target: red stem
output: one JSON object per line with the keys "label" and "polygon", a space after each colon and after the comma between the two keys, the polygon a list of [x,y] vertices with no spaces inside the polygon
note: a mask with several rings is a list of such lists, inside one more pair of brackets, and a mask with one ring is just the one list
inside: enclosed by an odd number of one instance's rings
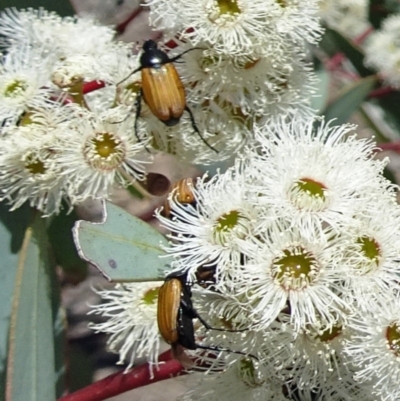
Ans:
{"label": "red stem", "polygon": [[358,45],[362,43],[374,30],[374,28],[372,27],[368,27],[366,30],[357,37],[354,39],[354,43]]}
{"label": "red stem", "polygon": [[159,361],[165,361],[157,367],[153,369],[153,377],[151,377],[150,368],[148,363],[136,367],[126,373],[122,372],[118,372],[75,392],[59,398],[58,401],[101,401],[133,389],[173,377],[184,374],[182,365],[176,360],[172,358],[171,351],[167,351],[159,356]]}
{"label": "red stem", "polygon": [[98,80],[94,80],[96,81],[91,81],[83,84],[83,94],[86,94],[91,92],[102,88],[105,87],[106,83],[104,81]]}
{"label": "red stem", "polygon": [[378,98],[383,97],[391,93],[396,91],[395,89],[389,86],[390,87],[382,87],[375,90],[371,92],[368,96],[368,98]]}
{"label": "red stem", "polygon": [[398,153],[400,153],[400,141],[393,141],[395,142],[382,143],[378,144],[379,147],[381,151],[388,151],[386,150],[394,151]]}
{"label": "red stem", "polygon": [[118,35],[120,35],[124,33],[127,27],[132,21],[135,18],[143,11],[143,8],[140,6],[131,13],[128,18],[116,27],[116,31]]}

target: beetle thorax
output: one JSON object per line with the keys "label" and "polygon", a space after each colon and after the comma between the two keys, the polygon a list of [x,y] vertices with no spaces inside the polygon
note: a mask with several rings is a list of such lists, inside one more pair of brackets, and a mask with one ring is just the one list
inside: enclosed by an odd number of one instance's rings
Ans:
{"label": "beetle thorax", "polygon": [[149,51],[143,53],[140,59],[140,61],[141,67],[146,68],[154,68],[159,69],[161,66],[170,62],[170,60],[167,54],[160,50],[157,49]]}

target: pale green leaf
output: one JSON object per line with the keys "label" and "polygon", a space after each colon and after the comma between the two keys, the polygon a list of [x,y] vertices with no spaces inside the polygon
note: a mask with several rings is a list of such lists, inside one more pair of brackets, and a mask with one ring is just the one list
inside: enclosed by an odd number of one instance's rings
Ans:
{"label": "pale green leaf", "polygon": [[325,115],[325,119],[328,121],[331,119],[335,118],[335,124],[339,125],[347,122],[352,113],[358,109],[358,108],[377,84],[377,79],[376,75],[371,77],[365,78],[359,80],[355,83],[344,88],[339,94],[326,108],[321,114]]}
{"label": "pale green leaf", "polygon": [[[1,257],[0,262],[0,389],[5,389],[6,360],[7,356],[9,327],[10,318],[12,303],[12,298],[18,261],[18,255],[21,248],[25,231],[28,225],[30,210],[28,207],[22,207],[14,212],[10,212],[8,207],[3,201],[0,205],[0,253]],[[4,401],[5,392],[0,390],[0,401]]]}
{"label": "pale green leaf", "polygon": [[315,72],[317,76],[319,82],[316,88],[316,92],[311,98],[311,108],[315,110],[316,113],[318,113],[326,107],[327,101],[329,94],[330,75],[328,71],[321,64],[320,68],[316,69]]}
{"label": "pale green leaf", "polygon": [[32,225],[27,229],[19,257],[12,311],[9,339],[9,350],[7,366],[6,401],[54,401],[56,397],[55,386],[57,379],[55,373],[55,357],[53,323],[54,302],[51,276],[54,274],[54,266],[51,265],[48,254],[48,244],[46,234],[46,220],[37,215]]}
{"label": "pale green leaf", "polygon": [[161,247],[167,245],[167,239],[149,225],[138,218],[131,215],[119,207],[105,202],[104,219],[103,223],[93,223],[81,220],[76,223],[73,230],[75,243],[81,257],[88,262],[96,266],[109,281],[126,282],[154,281],[163,279],[163,272],[168,262],[165,257],[165,252]]}

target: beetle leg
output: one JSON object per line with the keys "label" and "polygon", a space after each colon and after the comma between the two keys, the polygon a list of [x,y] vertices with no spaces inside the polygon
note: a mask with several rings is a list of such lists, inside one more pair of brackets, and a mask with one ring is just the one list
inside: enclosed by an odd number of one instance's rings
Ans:
{"label": "beetle leg", "polygon": [[228,352],[246,356],[246,357],[250,357],[258,361],[259,360],[255,355],[244,353],[246,352],[232,350],[228,348],[221,348],[217,346],[203,346],[196,343],[196,347],[202,349],[216,351],[224,352]]}
{"label": "beetle leg", "polygon": [[189,318],[193,319],[197,318],[207,330],[210,330],[226,332],[243,332],[249,330],[247,329],[243,329],[233,330],[222,328],[216,328],[209,325],[197,312],[190,301],[190,303],[186,301],[184,297],[182,297],[180,303],[181,308],[184,310],[186,316],[191,317]]}
{"label": "beetle leg", "polygon": [[142,94],[142,90],[140,90],[135,100],[136,113],[135,114],[135,120],[134,127],[135,135],[139,143],[141,140],[141,139],[138,134],[138,120],[140,116],[141,112],[141,106]]}
{"label": "beetle leg", "polygon": [[[141,142],[142,140],[139,135],[138,132],[138,120],[140,116],[141,112],[141,106],[142,94],[142,90],[140,90],[136,97],[135,104],[136,109],[135,118],[134,128],[136,139],[137,137],[138,142]],[[149,153],[151,153],[149,149],[145,146],[146,151]]]}
{"label": "beetle leg", "polygon": [[192,112],[187,105],[186,107],[185,105],[185,109],[188,113],[190,117],[191,123],[194,130],[199,136],[203,143],[212,150],[217,153],[219,153],[214,147],[209,144],[201,134],[197,126]]}

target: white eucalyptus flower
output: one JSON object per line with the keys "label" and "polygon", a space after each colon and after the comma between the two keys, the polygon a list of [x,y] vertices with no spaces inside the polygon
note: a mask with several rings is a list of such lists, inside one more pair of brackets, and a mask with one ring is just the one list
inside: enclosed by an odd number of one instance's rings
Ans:
{"label": "white eucalyptus flower", "polygon": [[161,29],[174,27],[175,32],[181,30],[180,38],[189,39],[195,47],[201,42],[208,42],[219,54],[242,55],[251,55],[253,51],[261,46],[267,46],[274,40],[278,40],[284,43],[289,41],[299,43],[303,46],[305,40],[314,43],[320,38],[321,29],[318,23],[316,2],[291,0],[282,4],[273,0],[258,0],[254,1],[244,0],[227,1],[207,0],[196,1],[192,0],[175,2],[175,9],[178,10],[179,19],[163,18],[164,14],[169,15],[172,11],[169,2],[162,0],[150,2],[151,8],[151,20],[156,22]]}
{"label": "white eucalyptus flower", "polygon": [[345,35],[352,37],[361,34],[364,30],[368,28],[368,10],[369,4],[368,0],[321,0],[319,3],[319,15],[329,28],[334,29]]}
{"label": "white eucalyptus flower", "polygon": [[270,372],[251,358],[241,358],[227,369],[219,373],[204,375],[200,378],[195,375],[190,383],[192,388],[181,399],[185,401],[215,401],[223,399],[234,401],[244,401],[242,400],[256,401],[263,399],[278,401],[283,401],[287,400],[283,391],[284,383],[271,377]]}
{"label": "white eucalyptus flower", "polygon": [[27,43],[18,48],[13,48],[5,55],[0,58],[0,122],[5,121],[9,124],[14,124],[21,116],[25,112],[44,107],[51,101],[50,97],[54,89],[52,89],[50,82],[50,67],[49,60],[43,57],[32,49],[28,43]]}
{"label": "white eucalyptus flower", "polygon": [[[295,399],[297,401],[333,401],[354,400],[377,401],[377,397],[372,394],[372,385],[367,383],[359,384],[353,380],[354,371],[347,366],[342,364],[336,369],[329,373],[325,381],[320,381],[317,386],[313,387],[298,388],[294,391]],[[293,387],[296,387],[296,383],[293,383]]]}
{"label": "white eucalyptus flower", "polygon": [[275,219],[269,226],[257,233],[257,241],[253,244],[243,239],[241,247],[249,259],[238,271],[234,290],[237,295],[246,297],[246,303],[253,313],[254,317],[260,328],[267,329],[283,309],[289,305],[291,322],[296,332],[306,329],[307,325],[314,325],[333,326],[349,306],[338,295],[340,288],[340,281],[343,277],[344,272],[341,266],[343,262],[342,255],[342,250],[347,244],[346,240],[337,236],[335,231],[328,229],[322,229],[297,222],[295,226],[286,221]]}
{"label": "white eucalyptus flower", "polygon": [[352,327],[355,331],[344,349],[352,363],[356,368],[355,379],[361,383],[369,383],[373,384],[372,393],[384,401],[396,401],[400,396],[400,390],[398,385],[400,378],[400,356],[399,352],[400,334],[400,301],[397,293],[391,301],[380,305],[378,304],[368,312],[362,311],[354,317],[351,323]]}
{"label": "white eucalyptus flower", "polygon": [[29,125],[16,128],[6,136],[2,137],[2,149],[0,153],[0,200],[6,200],[12,205],[11,210],[16,209],[26,202],[40,210],[46,216],[56,213],[60,210],[62,201],[65,196],[65,179],[58,161],[58,155],[54,150],[59,140],[56,134],[49,131],[46,126],[38,124],[27,124]]}
{"label": "white eucalyptus flower", "polygon": [[[250,57],[235,57],[231,55],[219,55],[204,43],[198,44],[198,49],[187,53],[184,57],[185,62],[177,66],[187,89],[189,100],[195,104],[204,102],[204,99],[218,99],[219,103],[224,103],[230,104],[232,108],[238,108],[240,113],[244,115],[262,116],[271,118],[296,109],[309,107],[310,97],[313,93],[316,79],[309,65],[303,61],[304,55],[300,54],[294,47],[288,44],[284,46],[272,41],[271,49],[260,48]],[[190,49],[186,44],[181,50]],[[225,141],[229,144],[230,140]]]}
{"label": "white eucalyptus flower", "polygon": [[60,154],[57,160],[62,169],[64,175],[68,180],[68,193],[73,203],[80,202],[88,198],[103,199],[109,196],[114,185],[120,185],[125,186],[135,180],[141,180],[144,176],[143,164],[146,160],[144,155],[146,142],[138,142],[132,131],[134,124],[131,118],[122,120],[126,117],[116,110],[111,110],[109,114],[98,115],[87,112],[82,114],[79,119],[74,120],[65,134],[58,150]]}
{"label": "white eucalyptus flower", "polygon": [[254,156],[260,160],[254,163],[255,169],[254,174],[263,178],[254,189],[258,194],[257,203],[262,204],[265,210],[265,222],[268,227],[269,220],[279,217],[290,220],[294,224],[327,224],[334,228],[352,220],[357,209],[375,211],[375,203],[370,200],[379,198],[386,184],[382,181],[381,174],[388,160],[379,161],[372,159],[375,144],[369,140],[358,140],[354,135],[348,136],[356,127],[349,125],[331,126],[312,118],[305,120],[294,118],[286,124],[283,117],[278,123],[267,125],[255,135],[261,143],[260,156]]}
{"label": "white eucalyptus flower", "polygon": [[40,9],[36,10],[32,9],[22,10],[18,10],[14,8],[9,8],[0,14],[0,30],[4,37],[3,42],[7,45],[19,45],[28,42],[43,53],[56,59],[65,58],[79,54],[85,54],[89,56],[94,56],[102,53],[112,42],[114,38],[115,32],[112,28],[98,24],[92,17],[68,17],[62,18],[55,13]]}
{"label": "white eucalyptus flower", "polygon": [[376,69],[385,81],[390,85],[397,89],[400,89],[400,15],[394,14],[387,18],[383,21],[381,29],[371,34],[365,48],[365,64]]}
{"label": "white eucalyptus flower", "polygon": [[152,282],[150,283],[135,283],[117,284],[113,290],[95,290],[103,300],[101,304],[93,306],[89,313],[100,315],[106,319],[103,323],[91,324],[91,328],[97,332],[107,333],[109,336],[107,343],[110,350],[119,354],[120,359],[119,364],[127,363],[126,371],[134,365],[136,359],[145,358],[152,364],[157,365],[161,338],[158,330],[157,321],[157,306],[158,292],[161,282]]}
{"label": "white eucalyptus flower", "polygon": [[257,220],[257,212],[248,202],[246,198],[246,190],[245,177],[238,175],[233,170],[221,175],[216,175],[207,182],[207,176],[198,181],[193,190],[196,206],[180,204],[175,198],[173,193],[170,199],[170,205],[173,216],[171,220],[164,217],[158,213],[157,215],[163,226],[171,230],[169,236],[171,245],[166,251],[179,259],[179,264],[188,270],[195,269],[203,265],[219,266],[218,272],[222,272],[232,266],[240,265],[241,255],[241,250],[238,243],[238,239],[245,239],[253,236],[253,228]]}
{"label": "white eucalyptus flower", "polygon": [[[363,212],[356,214],[354,222],[343,230],[351,237],[345,258],[348,271],[343,279],[343,284],[349,291],[345,291],[345,296],[351,297],[351,301],[357,309],[368,311],[377,303],[385,303],[392,298],[392,292],[394,288],[399,290],[400,259],[398,250],[400,246],[399,237],[400,216],[398,206],[394,198],[387,199],[382,192],[381,198],[375,203],[376,210],[384,210],[382,214],[375,213],[370,216]],[[380,205],[384,205],[382,209]]]}

